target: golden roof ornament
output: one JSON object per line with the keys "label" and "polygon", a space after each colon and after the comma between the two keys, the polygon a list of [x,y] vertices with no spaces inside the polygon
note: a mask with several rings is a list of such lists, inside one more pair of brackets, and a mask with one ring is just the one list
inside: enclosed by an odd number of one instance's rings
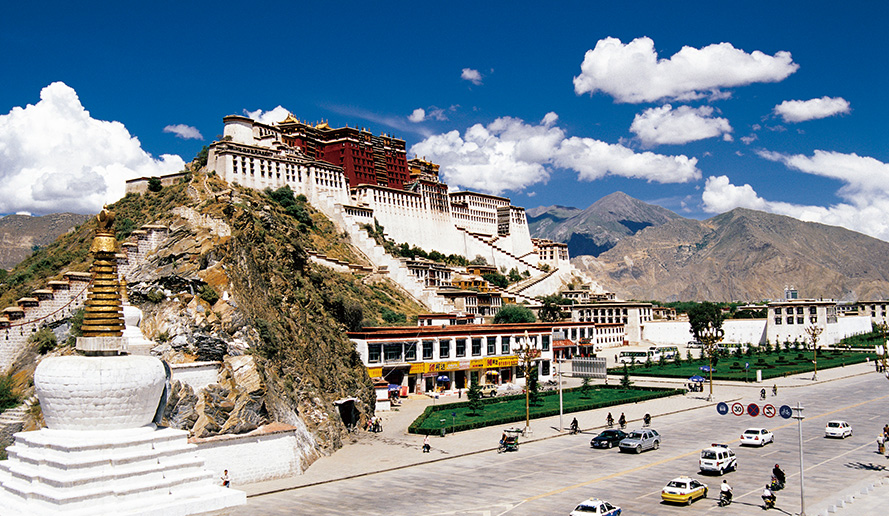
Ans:
{"label": "golden roof ornament", "polygon": [[123,351],[118,341],[116,350],[107,348],[113,347],[117,337],[121,337],[125,326],[121,295],[121,286],[118,280],[116,253],[118,249],[118,243],[113,230],[115,215],[106,206],[97,216],[98,228],[90,249],[94,257],[90,270],[93,281],[89,288],[85,308],[82,330],[83,344],[78,339],[78,348],[87,351]]}

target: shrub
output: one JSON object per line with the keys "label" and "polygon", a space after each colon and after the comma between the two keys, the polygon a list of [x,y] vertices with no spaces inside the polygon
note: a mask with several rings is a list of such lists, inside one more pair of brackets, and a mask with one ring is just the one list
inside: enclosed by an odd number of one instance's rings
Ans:
{"label": "shrub", "polygon": [[631,387],[632,383],[630,380],[629,371],[626,363],[624,363],[622,376],[620,382],[621,388],[628,389]]}
{"label": "shrub", "polygon": [[57,339],[54,333],[48,327],[44,327],[31,335],[28,340],[31,343],[36,345],[36,349],[39,354],[45,354],[53,350],[57,345]]}
{"label": "shrub", "polygon": [[211,305],[213,305],[219,300],[219,296],[217,292],[209,285],[204,285],[199,289],[199,294],[202,299]]}
{"label": "shrub", "polygon": [[407,319],[405,314],[392,310],[387,307],[383,307],[381,311],[381,315],[383,320],[388,323],[392,324],[401,323],[405,323]]}
{"label": "shrub", "polygon": [[530,309],[521,305],[509,304],[511,305],[504,306],[495,316],[493,322],[497,324],[526,323],[536,322],[536,317]]}
{"label": "shrub", "polygon": [[15,394],[13,389],[14,385],[13,377],[10,375],[0,376],[0,410],[4,410],[19,404],[19,397]]}
{"label": "shrub", "polygon": [[151,177],[148,181],[148,190],[151,192],[159,192],[163,189],[162,183],[160,178],[156,177]]}
{"label": "shrub", "polygon": [[481,388],[478,382],[473,382],[467,392],[468,405],[473,414],[479,414],[483,411],[484,405],[481,398]]}
{"label": "shrub", "polygon": [[167,298],[164,292],[158,289],[153,289],[147,293],[146,298],[149,301],[156,304],[161,302]]}

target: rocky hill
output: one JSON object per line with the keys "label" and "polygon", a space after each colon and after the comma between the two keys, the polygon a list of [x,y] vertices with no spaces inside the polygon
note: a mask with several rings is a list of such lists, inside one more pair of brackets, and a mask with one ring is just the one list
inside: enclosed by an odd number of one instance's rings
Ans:
{"label": "rocky hill", "polygon": [[[354,397],[359,422],[372,413],[375,398],[369,377],[345,331],[383,322],[383,310],[413,315],[423,309],[406,298],[387,278],[366,272],[341,273],[312,262],[308,250],[358,265],[366,265],[328,219],[288,191],[276,195],[228,185],[214,176],[196,172],[188,181],[142,195],[130,194],[110,207],[117,215],[114,225],[120,239],[147,223],[170,227],[168,237],[130,275],[130,301],[144,311],[141,327],[145,335],[159,344],[151,351],[174,363],[196,360],[225,360],[225,368],[217,385],[195,394],[184,385],[175,385],[167,406],[165,423],[201,437],[248,431],[268,422],[282,422],[306,430],[302,465],[340,446],[347,430],[333,401]],[[93,218],[18,264],[0,286],[0,305],[8,306],[66,270],[86,270],[89,263],[87,252],[96,224]],[[19,361],[17,377],[24,377],[43,356],[32,350]],[[238,357],[249,357],[259,375],[243,384]],[[63,344],[69,330],[76,332],[77,316],[55,329]],[[63,345],[50,353],[70,353],[70,347]],[[21,378],[20,385],[28,386],[27,378]]]}
{"label": "rocky hill", "polygon": [[70,213],[57,213],[38,217],[34,217],[26,215],[10,215],[0,218],[0,269],[10,269],[30,255],[35,248],[43,247],[53,242],[61,235],[72,230],[83,222],[90,216]]}
{"label": "rocky hill", "polygon": [[575,265],[595,277],[603,287],[627,299],[741,301],[780,298],[785,285],[795,285],[804,297],[846,300],[886,299],[889,295],[889,243],[839,227],[801,221],[789,217],[745,209],[736,209],[703,221],[677,217],[667,223],[643,229],[635,234],[621,239],[610,249],[596,256],[576,256],[571,260]]}
{"label": "rocky hill", "polygon": [[669,210],[637,200],[621,192],[615,192],[599,200],[584,210],[561,206],[539,207],[527,211],[529,228],[534,238],[547,238],[555,241],[568,243],[570,256],[590,255],[597,256],[615,246],[619,241],[648,227],[659,226],[683,218]]}

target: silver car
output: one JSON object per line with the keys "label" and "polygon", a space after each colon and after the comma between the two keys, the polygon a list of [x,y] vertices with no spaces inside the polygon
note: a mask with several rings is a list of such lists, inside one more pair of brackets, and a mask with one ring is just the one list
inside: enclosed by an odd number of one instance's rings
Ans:
{"label": "silver car", "polygon": [[619,443],[620,451],[635,451],[635,453],[640,453],[644,450],[651,449],[658,449],[662,438],[657,431],[650,428],[644,428],[632,432],[624,439]]}

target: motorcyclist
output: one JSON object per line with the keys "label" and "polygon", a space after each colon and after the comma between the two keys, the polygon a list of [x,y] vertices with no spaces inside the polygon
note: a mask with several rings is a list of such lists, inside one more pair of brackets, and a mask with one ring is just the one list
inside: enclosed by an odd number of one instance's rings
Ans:
{"label": "motorcyclist", "polygon": [[624,413],[622,412],[619,418],[618,422],[620,426],[621,430],[622,429],[626,427],[626,418]]}
{"label": "motorcyclist", "polygon": [[777,396],[778,389],[776,384],[773,384],[772,391],[773,398],[775,396]]}
{"label": "motorcyclist", "polygon": [[785,483],[785,473],[780,469],[779,464],[775,464],[775,465],[772,471],[773,475],[777,481],[779,486],[783,487]]}
{"label": "motorcyclist", "polygon": [[726,505],[731,503],[732,497],[732,490],[731,486],[727,482],[727,480],[723,480],[720,489],[720,497],[724,500]]}
{"label": "motorcyclist", "polygon": [[574,434],[578,433],[579,427],[579,426],[578,422],[576,418],[573,418],[572,423],[571,421],[570,427],[572,434]]}
{"label": "motorcyclist", "polygon": [[763,492],[762,497],[763,501],[767,508],[775,505],[776,498],[775,494],[770,489],[769,485],[766,485]]}
{"label": "motorcyclist", "polygon": [[608,428],[609,428],[613,427],[614,423],[614,419],[611,413],[609,412],[606,417],[606,423]]}
{"label": "motorcyclist", "polygon": [[765,388],[762,388],[760,394],[761,399],[764,400],[766,399],[766,392]]}
{"label": "motorcyclist", "polygon": [[646,413],[643,418],[643,422],[644,426],[650,426],[651,424],[651,418],[650,414]]}

